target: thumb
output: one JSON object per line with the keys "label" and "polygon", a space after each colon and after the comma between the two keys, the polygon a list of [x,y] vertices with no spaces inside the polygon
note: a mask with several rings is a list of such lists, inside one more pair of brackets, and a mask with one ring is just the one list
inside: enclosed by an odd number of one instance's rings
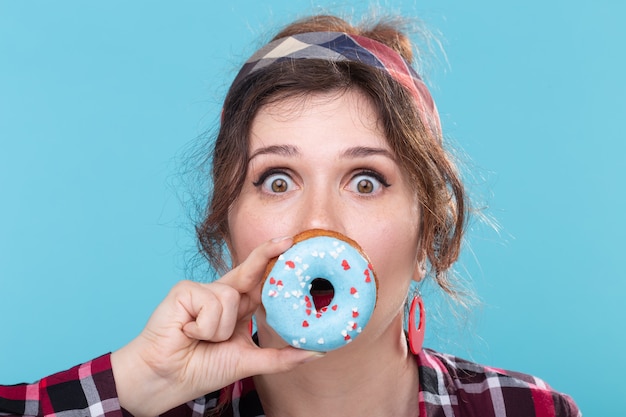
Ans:
{"label": "thumb", "polygon": [[298,349],[288,346],[280,349],[270,348],[258,348],[253,354],[245,356],[246,365],[246,369],[249,369],[252,375],[270,374],[288,371],[302,364],[324,357],[327,353]]}

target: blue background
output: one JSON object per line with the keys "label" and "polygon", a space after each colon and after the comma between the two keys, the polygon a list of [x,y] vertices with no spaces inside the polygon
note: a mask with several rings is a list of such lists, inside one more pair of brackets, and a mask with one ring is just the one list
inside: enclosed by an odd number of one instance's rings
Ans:
{"label": "blue background", "polygon": [[[189,168],[188,151],[198,136],[215,125],[223,93],[239,64],[278,26],[323,6],[331,12],[367,11],[368,2],[250,1],[234,0],[230,2],[14,1],[0,1],[0,358],[0,381],[5,384],[33,380],[120,347],[138,333],[154,308],[178,279],[204,275],[196,263],[189,189],[181,172]],[[426,74],[440,110],[445,130],[464,160],[470,189],[499,229],[473,221],[458,274],[471,281],[483,304],[454,320],[445,301],[430,296],[428,346],[493,365],[536,374],[558,389],[572,394],[587,416],[626,410],[623,353],[626,349],[623,257],[626,203],[623,181],[626,177],[623,125],[626,114],[624,3],[618,0],[560,1],[529,0],[525,2],[428,0],[379,2],[383,9],[420,17],[432,31],[439,32],[446,54],[432,56]]]}

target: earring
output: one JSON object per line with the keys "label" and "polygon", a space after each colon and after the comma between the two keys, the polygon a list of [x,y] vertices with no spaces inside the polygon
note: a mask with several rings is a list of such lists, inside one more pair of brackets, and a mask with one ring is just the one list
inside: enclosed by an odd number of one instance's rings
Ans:
{"label": "earring", "polygon": [[[425,311],[423,301],[420,294],[418,294],[412,300],[409,313],[408,336],[409,346],[412,353],[417,355],[421,350],[423,345],[425,330]],[[419,322],[416,327],[415,310],[419,307]]]}

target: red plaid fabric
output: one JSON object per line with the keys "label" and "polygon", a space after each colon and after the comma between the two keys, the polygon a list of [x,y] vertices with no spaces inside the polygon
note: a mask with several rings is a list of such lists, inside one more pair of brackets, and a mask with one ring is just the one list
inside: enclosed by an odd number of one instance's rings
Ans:
{"label": "red plaid fabric", "polygon": [[[552,390],[545,382],[533,376],[480,365],[451,356],[424,349],[416,358],[419,367],[420,389],[418,393],[420,417],[582,417],[581,413],[570,397]],[[71,417],[103,416],[108,417],[129,417],[128,413],[120,407],[115,388],[109,354],[87,363],[43,379],[37,383],[8,386],[0,386],[0,416],[48,416]],[[218,415],[222,417],[264,417],[264,413],[252,380],[248,378],[235,384],[223,392],[215,392],[166,412],[165,417],[201,417],[214,410],[221,395],[230,392],[230,400]]]}
{"label": "red plaid fabric", "polygon": [[[533,376],[480,365],[449,355],[439,353],[425,348],[416,358],[419,370],[419,417],[582,417],[581,413],[571,398],[552,389],[543,381]],[[225,417],[264,417],[262,406],[251,378],[238,382],[232,389],[232,400],[220,416]]]}
{"label": "red plaid fabric", "polygon": [[582,417],[581,413],[574,402],[569,396],[556,392],[540,379],[529,375],[476,364],[453,356],[424,349],[417,357],[419,369],[420,387],[420,417],[447,417],[452,416],[475,417]]}
{"label": "red plaid fabric", "polygon": [[57,374],[52,375],[32,384],[23,384],[8,386],[0,386],[0,416],[34,416],[81,417],[89,416],[122,417],[122,412],[119,403],[111,369],[110,355],[106,355]]}

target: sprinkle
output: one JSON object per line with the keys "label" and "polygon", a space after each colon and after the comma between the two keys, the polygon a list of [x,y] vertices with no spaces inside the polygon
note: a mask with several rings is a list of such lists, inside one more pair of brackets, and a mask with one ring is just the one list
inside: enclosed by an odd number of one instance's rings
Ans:
{"label": "sprinkle", "polygon": [[347,260],[344,259],[341,264],[344,270],[349,270],[350,268],[350,266]]}
{"label": "sprinkle", "polygon": [[305,319],[302,323],[302,327],[309,327],[309,324]]}
{"label": "sprinkle", "polygon": [[294,269],[295,267],[295,263],[292,261],[290,260],[285,262],[286,267],[288,267],[290,269]]}
{"label": "sprinkle", "polygon": [[325,343],[324,338],[319,338],[321,339],[318,339],[317,343],[321,345],[323,345]]}

